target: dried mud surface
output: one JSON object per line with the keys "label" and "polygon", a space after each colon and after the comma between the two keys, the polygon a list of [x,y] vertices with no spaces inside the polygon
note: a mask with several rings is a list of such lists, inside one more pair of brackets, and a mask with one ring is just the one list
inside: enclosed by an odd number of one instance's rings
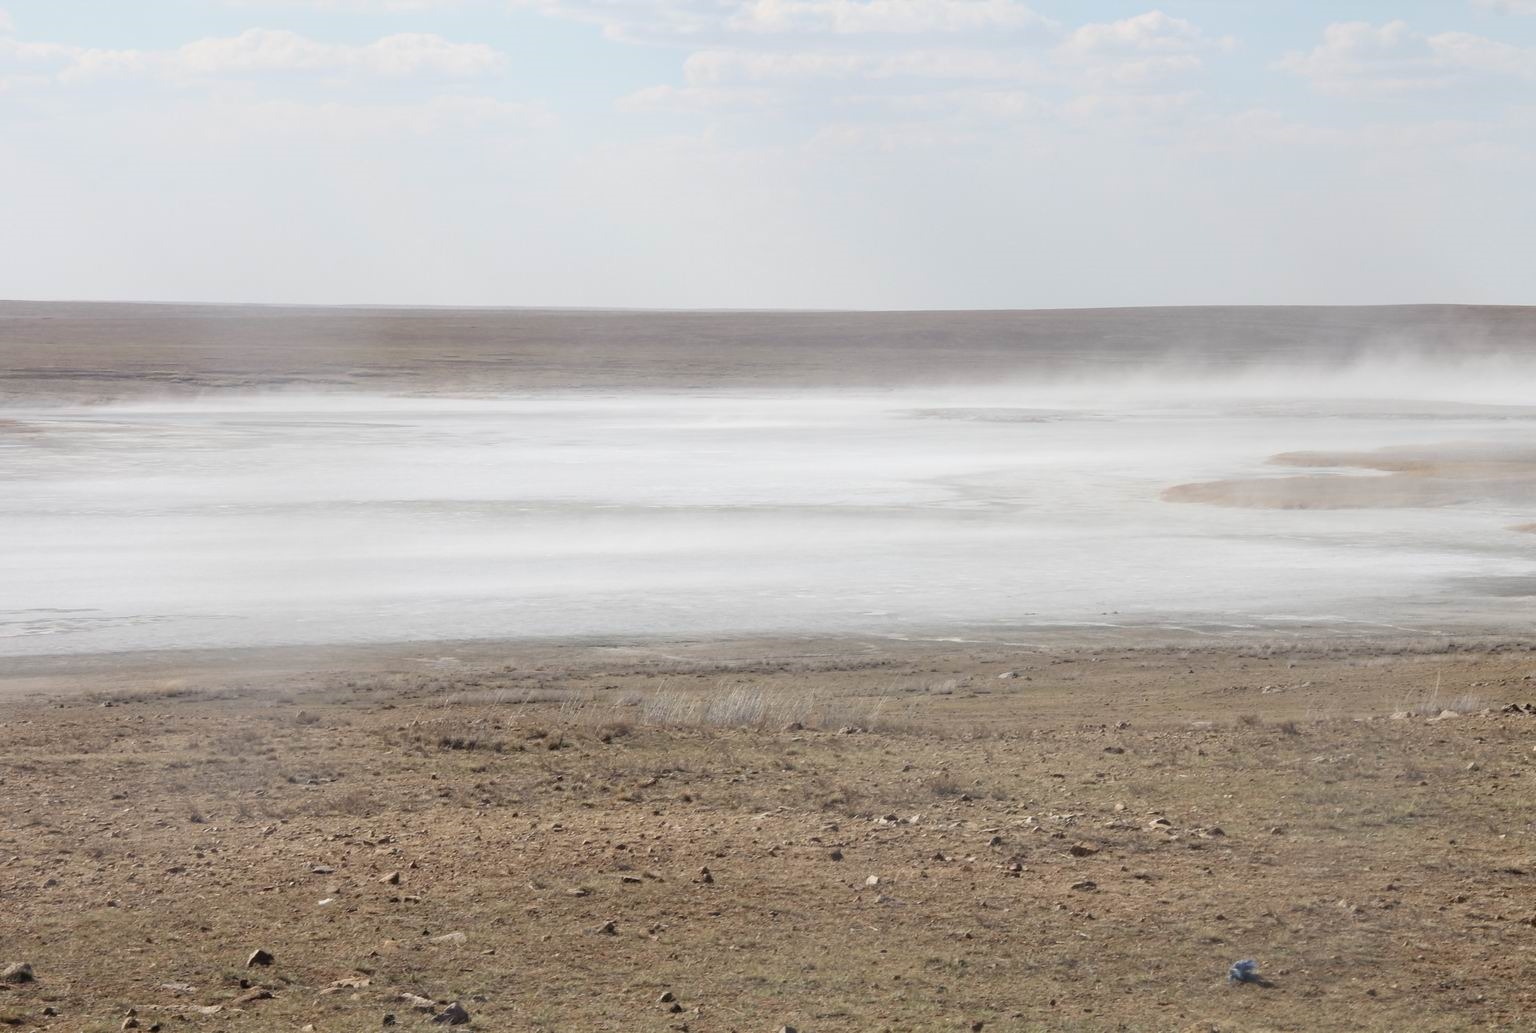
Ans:
{"label": "dried mud surface", "polygon": [[[295,1030],[424,1029],[458,1001],[476,1029],[525,1030],[1174,1030],[1512,1030],[1529,1028],[1536,1001],[1536,860],[1531,806],[1536,716],[1501,709],[1536,697],[1536,645],[1508,640],[1173,648],[1112,643],[1041,648],[712,644],[473,647],[428,653],[42,659],[1,673],[0,966],[29,962],[36,979],[0,988],[0,1021],[19,1029],[118,1030],[126,1017],[165,1030]],[[1227,965],[1251,956],[1267,984],[1227,986]],[[272,965],[246,966],[255,949],[271,952]]]}

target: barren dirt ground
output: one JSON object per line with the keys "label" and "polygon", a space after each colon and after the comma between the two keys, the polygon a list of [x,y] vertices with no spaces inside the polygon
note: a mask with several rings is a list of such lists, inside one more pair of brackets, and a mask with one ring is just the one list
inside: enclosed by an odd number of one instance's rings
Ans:
{"label": "barren dirt ground", "polygon": [[[0,967],[30,965],[0,986],[0,1021],[22,1029],[117,1030],[128,1020],[165,1031],[426,1029],[457,1001],[476,1030],[921,1030],[1512,1030],[1536,1028],[1536,846],[1532,836],[1536,716],[1502,711],[1536,699],[1536,645],[1482,643],[1182,649],[930,649],[770,651],[494,649],[261,674],[159,659],[160,666],[11,670],[0,676]],[[1253,957],[1265,983],[1228,985],[1228,965]]]}

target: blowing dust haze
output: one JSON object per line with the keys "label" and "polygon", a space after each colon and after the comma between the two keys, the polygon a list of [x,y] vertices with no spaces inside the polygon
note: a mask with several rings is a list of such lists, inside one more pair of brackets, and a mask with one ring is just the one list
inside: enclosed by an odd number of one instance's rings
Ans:
{"label": "blowing dust haze", "polygon": [[[1524,351],[1372,344],[1323,361],[1303,347],[1232,361],[1242,342],[1227,339],[1216,348],[1151,358],[1091,345],[1043,363],[1026,348],[991,378],[924,388],[842,368],[865,385],[755,389],[735,379],[671,386],[647,382],[483,396],[443,380],[411,390],[224,389],[90,405],[9,403],[4,410],[0,555],[8,572],[0,649],[12,654],[266,645],[605,636],[836,635],[1030,642],[1043,631],[1066,628],[1179,629],[1205,635],[1305,630],[1328,635],[1433,627],[1520,627],[1536,592],[1536,443],[1536,358]],[[613,345],[603,362],[647,366],[646,353]],[[728,349],[706,348],[706,361],[730,360]],[[271,315],[265,330],[282,337],[285,320]],[[734,318],[750,334],[756,316]]]}

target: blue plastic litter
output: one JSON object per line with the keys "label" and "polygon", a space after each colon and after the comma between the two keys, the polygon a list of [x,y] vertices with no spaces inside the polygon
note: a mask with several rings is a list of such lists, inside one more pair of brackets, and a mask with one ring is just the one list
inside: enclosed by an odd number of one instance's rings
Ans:
{"label": "blue plastic litter", "polygon": [[1234,983],[1256,982],[1259,978],[1256,961],[1252,959],[1238,960],[1230,966],[1228,973],[1228,981]]}

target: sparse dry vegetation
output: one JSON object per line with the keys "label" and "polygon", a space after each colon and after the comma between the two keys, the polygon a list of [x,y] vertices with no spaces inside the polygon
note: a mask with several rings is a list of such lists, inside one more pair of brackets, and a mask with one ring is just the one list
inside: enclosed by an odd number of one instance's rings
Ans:
{"label": "sparse dry vegetation", "polygon": [[[1466,694],[1503,704],[1536,696],[1532,653],[1498,650],[1142,650],[904,653],[849,659],[612,663],[571,654],[535,673],[482,662],[453,677],[384,670],[238,692],[115,693],[11,698],[0,723],[8,747],[0,763],[0,964],[32,962],[37,981],[0,990],[0,1018],[26,1029],[116,1030],[129,1008],[166,1029],[373,1029],[390,1013],[400,1029],[434,1028],[401,994],[468,1008],[472,1029],[844,1030],[1281,1030],[1520,1029],[1536,1003],[1527,943],[1536,919],[1528,781],[1536,775],[1536,717],[1453,705]],[[1272,986],[1227,987],[1226,965],[1251,955]],[[1435,707],[1403,716],[1404,685],[1435,684]],[[257,947],[275,954],[271,966],[244,966]]]}

